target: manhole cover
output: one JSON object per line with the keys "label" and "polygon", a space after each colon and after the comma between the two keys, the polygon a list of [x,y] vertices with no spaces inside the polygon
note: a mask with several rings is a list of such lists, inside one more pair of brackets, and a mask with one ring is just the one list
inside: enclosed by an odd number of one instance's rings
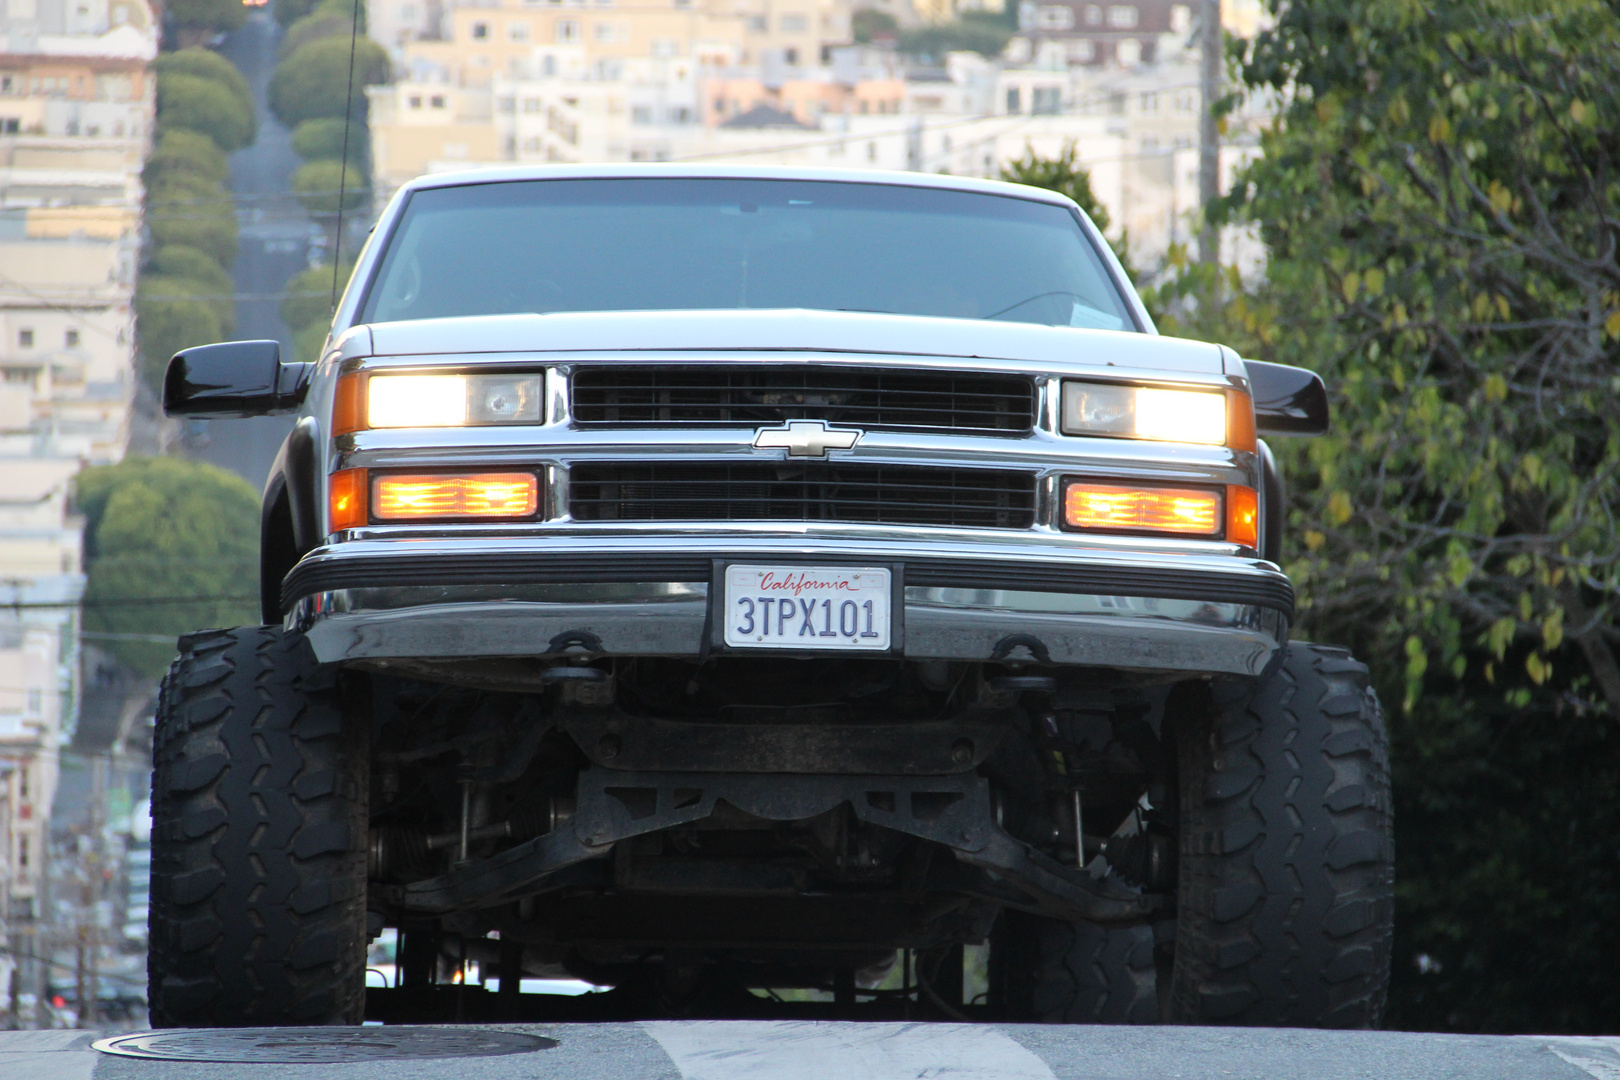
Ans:
{"label": "manhole cover", "polygon": [[337,1028],[288,1028],[173,1030],[127,1034],[93,1042],[94,1049],[109,1054],[156,1060],[225,1063],[332,1063],[495,1056],[532,1052],[557,1046],[554,1039],[517,1033],[470,1029],[411,1027]]}

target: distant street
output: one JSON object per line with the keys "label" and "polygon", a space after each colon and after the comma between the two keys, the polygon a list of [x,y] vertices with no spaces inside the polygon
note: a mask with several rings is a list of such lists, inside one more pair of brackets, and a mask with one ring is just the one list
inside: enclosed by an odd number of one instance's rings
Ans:
{"label": "distant street", "polygon": [[[250,298],[237,301],[237,339],[279,339],[285,355],[290,355],[292,337],[280,318],[277,297],[290,277],[307,267],[310,242],[316,234],[300,203],[290,194],[292,176],[301,162],[292,149],[290,132],[272,117],[265,102],[282,31],[265,9],[259,9],[229,38],[220,51],[241,70],[255,96],[258,118],[258,141],[231,156],[230,187],[237,200],[240,240],[234,275],[236,291]],[[257,488],[262,487],[271,463],[292,423],[289,417],[207,421],[208,445],[190,450],[191,456],[237,472]]]}
{"label": "distant street", "polygon": [[90,1033],[65,1031],[0,1033],[0,1074],[11,1080],[293,1080],[397,1080],[450,1076],[468,1080],[880,1080],[1301,1080],[1605,1080],[1620,1074],[1620,1040],[1610,1038],[1512,1037],[1228,1028],[698,1021],[612,1024],[437,1028],[326,1028],[252,1032],[168,1032],[143,1048],[175,1055],[169,1061],[103,1056],[89,1049]]}

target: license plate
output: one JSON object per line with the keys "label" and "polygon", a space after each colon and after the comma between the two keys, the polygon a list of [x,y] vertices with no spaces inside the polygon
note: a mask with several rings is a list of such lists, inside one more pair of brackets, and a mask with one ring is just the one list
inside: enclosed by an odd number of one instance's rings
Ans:
{"label": "license plate", "polygon": [[724,642],[729,647],[861,651],[889,650],[892,633],[892,603],[891,570],[883,568],[732,564],[724,571]]}

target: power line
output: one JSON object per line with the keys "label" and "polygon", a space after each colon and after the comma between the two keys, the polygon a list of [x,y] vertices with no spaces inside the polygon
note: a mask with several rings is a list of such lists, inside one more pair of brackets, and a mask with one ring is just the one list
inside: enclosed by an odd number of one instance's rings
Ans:
{"label": "power line", "polygon": [[68,602],[0,602],[0,612],[20,610],[59,610],[75,608],[92,608],[138,606],[151,606],[224,603],[257,603],[260,598],[256,596],[213,595],[186,597],[152,597],[85,599]]}

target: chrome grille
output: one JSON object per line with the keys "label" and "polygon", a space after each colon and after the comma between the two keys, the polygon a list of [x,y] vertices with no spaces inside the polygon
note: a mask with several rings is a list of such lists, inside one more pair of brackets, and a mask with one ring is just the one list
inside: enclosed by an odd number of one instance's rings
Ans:
{"label": "chrome grille", "polygon": [[573,417],[580,426],[612,428],[770,425],[798,419],[817,419],[869,429],[1008,436],[1026,433],[1034,427],[1035,405],[1034,383],[1029,377],[973,373],[916,371],[845,366],[750,365],[746,366],[612,366],[579,367],[572,375]]}
{"label": "chrome grille", "polygon": [[669,521],[686,520],[828,522],[1017,529],[1030,528],[1034,522],[1037,479],[1031,474],[1011,471],[789,461],[732,463],[580,463],[572,467],[570,483],[571,514],[578,521]]}

